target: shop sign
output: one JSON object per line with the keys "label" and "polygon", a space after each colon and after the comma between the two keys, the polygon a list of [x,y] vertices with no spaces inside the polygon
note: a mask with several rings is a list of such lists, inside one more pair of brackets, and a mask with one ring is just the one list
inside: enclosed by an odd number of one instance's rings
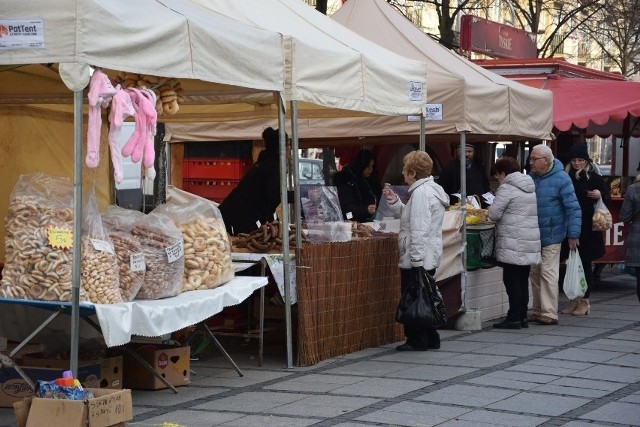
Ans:
{"label": "shop sign", "polygon": [[45,48],[44,37],[44,21],[40,19],[0,19],[0,49],[24,49]]}
{"label": "shop sign", "polygon": [[443,104],[426,104],[423,109],[423,113],[426,120],[433,121],[439,121],[443,120]]}
{"label": "shop sign", "polygon": [[461,51],[478,52],[492,57],[521,59],[522,58],[537,58],[536,34],[532,33],[507,25],[495,22],[469,15],[465,15],[461,17],[460,47]]}

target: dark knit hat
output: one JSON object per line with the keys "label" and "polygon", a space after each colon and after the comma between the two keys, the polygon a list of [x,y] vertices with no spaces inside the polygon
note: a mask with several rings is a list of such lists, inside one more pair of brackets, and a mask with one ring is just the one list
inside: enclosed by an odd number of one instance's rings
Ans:
{"label": "dark knit hat", "polygon": [[587,146],[584,144],[578,143],[580,144],[576,144],[572,145],[569,158],[571,159],[578,158],[583,159],[589,161],[591,161],[588,151]]}

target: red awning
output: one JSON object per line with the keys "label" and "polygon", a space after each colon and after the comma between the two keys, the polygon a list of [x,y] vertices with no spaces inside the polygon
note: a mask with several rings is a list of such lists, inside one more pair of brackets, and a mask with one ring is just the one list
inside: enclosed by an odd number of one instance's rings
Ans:
{"label": "red awning", "polygon": [[629,113],[632,117],[631,124],[633,137],[640,135],[640,124],[633,128],[640,114],[640,83],[631,81],[586,79],[582,78],[565,78],[544,77],[532,79],[518,79],[521,83],[531,86],[551,90],[553,94],[553,117],[554,127],[560,131],[566,131],[577,128],[586,130],[586,136],[598,135],[602,137],[623,135],[623,122]]}

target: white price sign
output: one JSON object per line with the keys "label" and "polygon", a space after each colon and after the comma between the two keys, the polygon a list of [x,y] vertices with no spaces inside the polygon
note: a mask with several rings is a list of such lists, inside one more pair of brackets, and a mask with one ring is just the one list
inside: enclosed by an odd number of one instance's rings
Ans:
{"label": "white price sign", "polygon": [[95,250],[102,252],[105,252],[110,254],[113,255],[114,253],[112,246],[106,241],[98,239],[90,239],[91,242]]}
{"label": "white price sign", "polygon": [[141,271],[145,271],[146,267],[144,254],[142,253],[133,253],[131,254],[130,255],[130,271],[135,272]]}
{"label": "white price sign", "polygon": [[183,258],[184,254],[183,242],[179,240],[179,242],[175,244],[165,248],[165,250],[167,254],[168,262],[172,263],[182,258]]}

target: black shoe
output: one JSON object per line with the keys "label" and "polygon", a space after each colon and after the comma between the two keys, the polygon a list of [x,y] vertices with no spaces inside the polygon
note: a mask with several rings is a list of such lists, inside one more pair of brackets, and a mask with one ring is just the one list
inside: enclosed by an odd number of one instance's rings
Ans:
{"label": "black shoe", "polygon": [[406,343],[396,347],[396,350],[399,351],[427,351],[427,349],[425,348],[418,348],[411,345],[411,344]]}
{"label": "black shoe", "polygon": [[529,324],[527,319],[522,319],[520,322],[521,328],[529,328]]}
{"label": "black shoe", "polygon": [[436,342],[438,343],[432,343],[434,344],[430,343],[428,346],[428,349],[440,349],[440,342]]}
{"label": "black shoe", "polygon": [[495,323],[494,322],[493,327],[499,329],[521,329],[521,322],[519,321],[511,321],[507,319],[505,319],[505,320],[499,323]]}

